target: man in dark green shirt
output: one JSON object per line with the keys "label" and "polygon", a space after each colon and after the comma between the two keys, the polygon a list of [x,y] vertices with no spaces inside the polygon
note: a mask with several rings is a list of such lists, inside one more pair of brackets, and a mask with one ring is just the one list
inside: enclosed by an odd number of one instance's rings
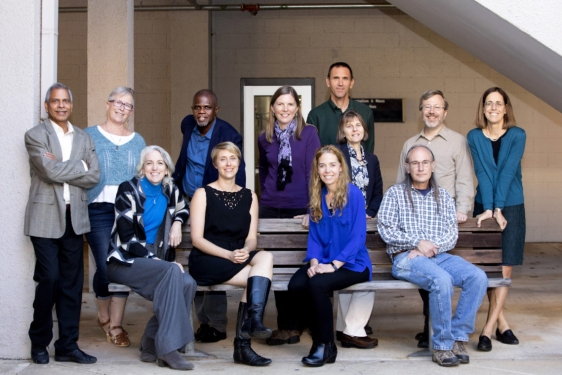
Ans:
{"label": "man in dark green shirt", "polygon": [[327,86],[331,92],[330,99],[322,104],[312,109],[308,115],[307,123],[312,124],[318,129],[320,140],[322,145],[333,144],[337,143],[336,138],[338,130],[338,126],[341,115],[350,109],[357,111],[363,118],[367,125],[369,136],[367,140],[363,142],[363,146],[366,151],[374,153],[374,116],[372,110],[366,105],[358,102],[350,98],[349,93],[354,83],[353,75],[351,67],[346,62],[336,62],[330,66],[326,81]]}

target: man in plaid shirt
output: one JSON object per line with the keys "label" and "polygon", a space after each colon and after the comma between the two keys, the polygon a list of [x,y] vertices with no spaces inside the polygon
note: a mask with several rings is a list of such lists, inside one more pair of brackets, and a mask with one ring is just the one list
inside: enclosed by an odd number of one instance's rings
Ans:
{"label": "man in plaid shirt", "polygon": [[[408,281],[429,292],[429,304],[431,324],[434,332],[432,338],[434,352],[432,360],[442,366],[455,366],[461,363],[469,363],[469,357],[463,343],[468,341],[468,335],[474,331],[476,314],[487,289],[487,278],[484,272],[462,258],[446,253],[455,247],[458,236],[457,220],[455,202],[445,189],[438,187],[433,173],[436,165],[434,155],[428,147],[414,144],[407,152],[405,162],[405,183],[391,186],[384,196],[378,215],[378,230],[382,239],[387,243],[387,252],[393,260],[392,275],[397,278]],[[455,285],[462,288],[456,311],[452,317],[452,298]]]}

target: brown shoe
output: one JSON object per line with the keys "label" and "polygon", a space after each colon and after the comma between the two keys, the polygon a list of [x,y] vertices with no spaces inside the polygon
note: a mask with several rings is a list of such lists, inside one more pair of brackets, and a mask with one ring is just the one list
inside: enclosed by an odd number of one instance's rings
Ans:
{"label": "brown shoe", "polygon": [[368,349],[376,347],[378,344],[378,339],[367,336],[363,337],[356,337],[347,335],[344,333],[342,333],[341,343],[342,347],[349,348],[353,347],[361,349]]}
{"label": "brown shoe", "polygon": [[273,346],[282,345],[286,343],[291,344],[300,343],[300,338],[301,332],[297,330],[274,330],[272,334],[266,341],[267,345]]}
{"label": "brown shoe", "polygon": [[[114,326],[116,327],[111,327],[109,331],[108,330],[107,340],[109,343],[113,343],[114,346],[119,347],[126,347],[130,346],[130,341],[128,335],[128,331],[124,330],[122,326]],[[110,332],[117,329],[118,329],[122,330],[116,335],[114,335]]]}

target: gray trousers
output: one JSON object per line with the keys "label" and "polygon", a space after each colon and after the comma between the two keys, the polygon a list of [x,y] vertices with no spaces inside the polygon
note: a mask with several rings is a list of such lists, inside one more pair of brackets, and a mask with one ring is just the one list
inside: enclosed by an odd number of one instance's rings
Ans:
{"label": "gray trousers", "polygon": [[166,354],[181,348],[194,339],[193,329],[190,323],[191,306],[196,290],[197,285],[188,272],[182,273],[180,269],[176,264],[164,261],[144,258],[136,258],[131,266],[113,261],[108,264],[108,277],[110,281],[128,286],[135,292],[153,303],[154,314],[147,323],[144,334],[155,340],[156,352],[158,356]]}
{"label": "gray trousers", "polygon": [[211,292],[197,292],[194,302],[197,316],[200,323],[202,324],[206,324],[216,329],[221,332],[226,332],[227,324],[227,301],[226,292],[220,291],[215,291]]}

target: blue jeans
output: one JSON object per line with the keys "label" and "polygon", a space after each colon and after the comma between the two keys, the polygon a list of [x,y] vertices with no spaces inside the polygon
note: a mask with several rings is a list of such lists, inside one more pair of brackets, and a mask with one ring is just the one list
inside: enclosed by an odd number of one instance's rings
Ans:
{"label": "blue jeans", "polygon": [[[458,256],[442,253],[430,258],[419,256],[412,259],[408,259],[409,250],[396,256],[393,260],[392,275],[396,278],[408,281],[429,292],[429,304],[431,324],[434,332],[432,338],[433,348],[437,350],[451,350],[455,341],[467,342],[469,334],[474,331],[476,314],[481,304],[487,289],[488,283],[486,274],[482,270]],[[452,316],[452,299],[455,286],[462,288],[454,316]]]}
{"label": "blue jeans", "polygon": [[113,296],[120,297],[127,297],[129,292],[110,293],[108,287],[110,282],[107,276],[107,265],[106,263],[111,234],[115,219],[114,203],[90,203],[88,209],[91,229],[90,233],[86,233],[86,238],[91,249],[96,265],[96,271],[93,278],[93,287],[97,299],[108,299]]}

